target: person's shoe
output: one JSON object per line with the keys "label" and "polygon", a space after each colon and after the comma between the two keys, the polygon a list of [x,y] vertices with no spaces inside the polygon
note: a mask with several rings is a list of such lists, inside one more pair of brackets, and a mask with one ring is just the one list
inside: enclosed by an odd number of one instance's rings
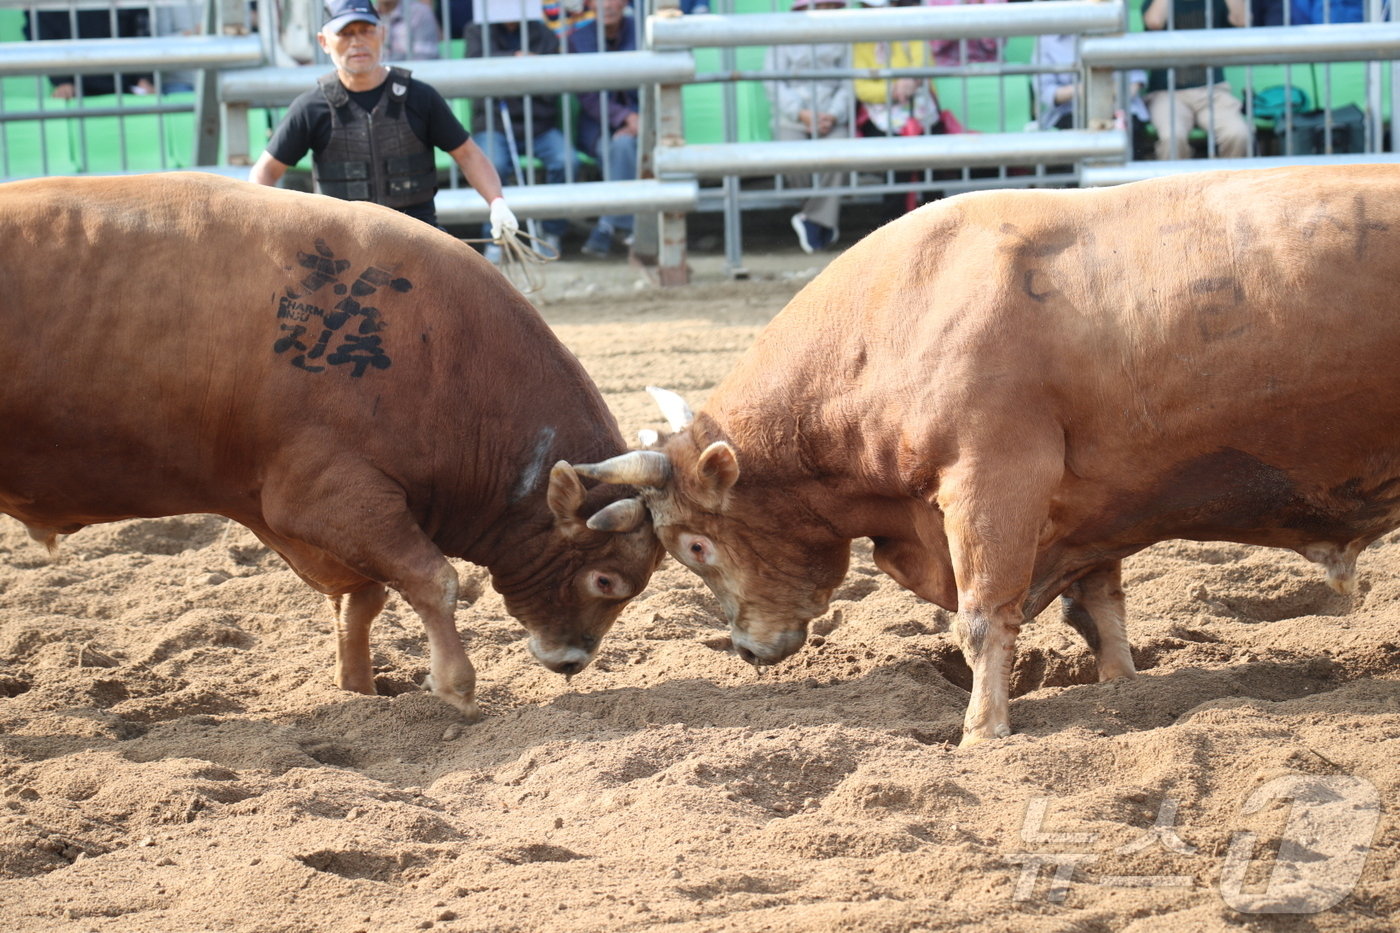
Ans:
{"label": "person's shoe", "polygon": [[488,261],[495,265],[500,265],[503,257],[501,246],[495,243],[488,243],[483,251],[483,255]]}
{"label": "person's shoe", "polygon": [[611,253],[613,244],[613,230],[609,227],[600,224],[593,229],[583,246],[581,250],[584,255],[600,258],[608,257]]}
{"label": "person's shoe", "polygon": [[792,216],[791,224],[798,237],[799,244],[805,253],[811,254],[825,249],[835,241],[839,234],[835,229],[824,226],[811,221],[802,212]]}

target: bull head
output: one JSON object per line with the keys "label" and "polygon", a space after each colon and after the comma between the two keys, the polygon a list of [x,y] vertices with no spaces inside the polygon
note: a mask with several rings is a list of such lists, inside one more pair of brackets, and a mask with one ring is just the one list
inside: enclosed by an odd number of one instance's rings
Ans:
{"label": "bull head", "polygon": [[633,481],[605,479],[588,472],[581,466],[576,468],[561,460],[552,467],[547,495],[547,503],[560,530],[570,539],[577,540],[590,532],[627,533],[640,528],[647,516],[646,508],[640,500],[635,498],[622,499],[611,503],[586,520],[581,515],[586,493],[578,476],[582,475],[612,483],[629,483]]}
{"label": "bull head", "polygon": [[[638,486],[645,489],[664,490],[672,485],[673,465],[669,456],[657,450],[636,450],[596,464],[580,464],[573,468],[580,474],[603,482]],[[710,444],[697,458],[694,468],[695,484],[692,493],[709,508],[721,508],[725,495],[738,479],[739,469],[735,451],[727,442],[719,441]],[[646,390],[655,399],[673,434],[682,431],[694,420],[693,411],[681,396],[669,390],[649,385]],[[660,446],[667,439],[654,431],[643,431],[641,440],[648,446]],[[600,527],[590,520],[589,527]]]}

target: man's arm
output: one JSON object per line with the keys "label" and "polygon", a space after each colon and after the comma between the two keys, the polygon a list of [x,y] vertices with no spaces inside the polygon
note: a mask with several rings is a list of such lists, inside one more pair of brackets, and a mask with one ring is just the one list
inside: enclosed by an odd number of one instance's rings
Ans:
{"label": "man's arm", "polygon": [[1248,0],[1226,0],[1229,24],[1236,27],[1245,27],[1249,25],[1250,10]]}
{"label": "man's arm", "polygon": [[261,155],[250,171],[249,180],[257,184],[269,186],[276,186],[288,169],[288,165],[278,160],[265,150]]}
{"label": "man's arm", "polygon": [[1143,23],[1146,30],[1161,30],[1166,28],[1172,0],[1153,0],[1143,11]]}
{"label": "man's arm", "polygon": [[495,167],[473,140],[469,139],[449,153],[461,169],[466,179],[488,204],[502,196],[502,185]]}

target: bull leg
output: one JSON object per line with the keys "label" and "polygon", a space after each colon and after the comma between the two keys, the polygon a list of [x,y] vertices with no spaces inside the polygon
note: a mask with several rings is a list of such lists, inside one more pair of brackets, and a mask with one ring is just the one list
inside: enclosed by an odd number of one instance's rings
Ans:
{"label": "bull leg", "polygon": [[1125,628],[1125,599],[1121,584],[1121,561],[1111,561],[1096,567],[1069,587],[1061,598],[1063,619],[1082,636],[1095,655],[1100,682],[1134,678],[1136,673]]}
{"label": "bull leg", "polygon": [[[1063,446],[1059,433],[1043,438],[1039,444],[1023,431],[1017,459],[975,457],[979,445],[969,439],[969,456],[941,477],[937,503],[942,511],[958,592],[958,613],[952,631],[974,676],[970,701],[965,717],[962,746],[1010,735],[1009,690],[1016,638],[1024,618],[1024,607],[1032,578],[1038,541],[1047,529],[1050,495],[1063,473]],[[991,449],[1004,445],[1004,435],[987,441]]]}
{"label": "bull leg", "polygon": [[337,620],[336,684],[343,689],[373,696],[376,692],[373,680],[369,636],[371,625],[387,602],[387,589],[381,584],[374,583],[359,590],[340,596],[331,597]]}
{"label": "bull leg", "polygon": [[988,739],[1005,737],[1010,734],[1009,713],[1009,689],[1016,637],[1019,633],[1019,605],[1005,606],[992,612],[985,612],[972,605],[961,605],[951,630],[974,676],[970,700],[965,716],[961,746],[966,747]]}
{"label": "bull leg", "polygon": [[[263,489],[263,514],[272,533],[284,544],[277,549],[309,580],[338,576],[347,580],[346,569],[360,578],[391,587],[401,594],[422,621],[430,650],[430,672],[424,686],[472,719],[479,717],[475,694],[475,671],[467,657],[454,621],[459,581],[450,563],[411,517],[401,489],[373,470],[348,468],[339,464],[275,477]],[[369,683],[367,646],[370,598],[351,593],[343,602],[340,639],[348,664],[338,668],[338,678],[349,674],[361,684]],[[347,489],[356,491],[352,500],[345,499]]]}
{"label": "bull leg", "polygon": [[459,709],[469,720],[479,719],[479,712],[475,697],[475,670],[465,652],[455,621],[459,578],[449,563],[439,555],[440,564],[433,573],[400,586],[400,591],[422,620],[428,639],[430,651],[430,673],[422,686]]}

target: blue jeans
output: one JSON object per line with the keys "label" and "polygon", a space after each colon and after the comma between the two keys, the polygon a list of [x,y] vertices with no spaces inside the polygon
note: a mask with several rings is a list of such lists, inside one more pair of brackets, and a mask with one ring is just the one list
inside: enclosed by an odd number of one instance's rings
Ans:
{"label": "blue jeans", "polygon": [[[609,145],[609,156],[607,181],[632,180],[636,178],[638,155],[638,135],[612,135]],[[608,215],[600,218],[600,223],[609,223],[615,230],[629,234],[633,228],[633,215]]]}
{"label": "blue jeans", "polygon": [[[536,134],[533,140],[533,154],[544,166],[545,181],[550,184],[563,184],[566,179],[566,167],[568,160],[575,157],[567,145],[563,133],[556,127]],[[490,160],[503,180],[513,178],[515,173],[506,136],[499,131],[485,131],[473,134],[473,138]],[[562,237],[569,227],[564,219],[550,219],[542,222],[544,234]],[[522,159],[527,156],[524,144],[517,143],[517,151]],[[489,236],[489,225],[484,225],[484,236]],[[526,179],[520,178],[516,182],[523,185]]]}

